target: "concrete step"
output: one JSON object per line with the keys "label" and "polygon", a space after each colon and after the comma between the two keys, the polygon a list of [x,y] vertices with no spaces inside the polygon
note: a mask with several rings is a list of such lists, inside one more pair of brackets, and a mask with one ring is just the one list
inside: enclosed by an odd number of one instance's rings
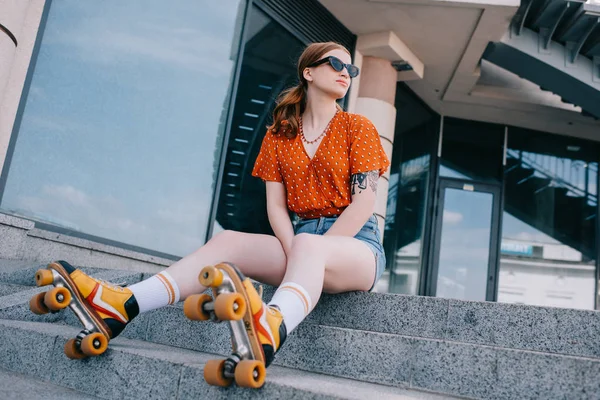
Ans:
{"label": "concrete step", "polygon": [[[336,295],[324,295],[314,311],[307,317],[306,322],[312,324],[419,338],[424,338],[505,348],[593,358],[600,358],[600,312],[592,311],[530,306],[488,302],[474,302],[415,296],[355,292]],[[182,313],[182,303],[164,308],[142,317],[151,318],[151,326],[179,327],[189,322]],[[28,303],[30,295],[20,297],[27,302],[15,308],[20,318],[11,317],[0,304],[0,318],[19,319],[28,313]],[[268,288],[265,292],[265,299],[270,299],[274,288]],[[130,281],[138,279],[136,275],[126,275]]]}
{"label": "concrete step", "polygon": [[7,283],[0,283],[0,297],[6,296],[9,295],[27,290],[31,289],[31,287],[29,286],[20,285]]}
{"label": "concrete step", "polygon": [[[545,398],[585,398],[588,393],[600,394],[600,359],[519,350],[442,340],[421,338],[307,323],[302,323],[291,335],[276,358],[274,365],[378,384],[477,398],[522,399],[534,393]],[[141,315],[123,333],[123,337],[195,351],[226,355],[230,352],[227,324],[191,321],[185,318],[180,307],[171,306]],[[80,328],[72,313],[65,311],[63,322]]]}
{"label": "concrete step", "polygon": [[[586,393],[600,393],[600,360],[593,358],[561,355],[445,340],[423,338],[339,327],[303,322],[290,336],[275,360],[274,364],[283,366],[375,383],[426,390],[476,398],[521,399],[532,393],[544,394],[545,398],[585,398]],[[123,335],[130,337],[190,349],[227,355],[229,351],[227,325],[190,321],[185,318],[179,307],[171,306],[143,315],[131,329],[127,328]]]}
{"label": "concrete step", "polygon": [[479,302],[406,295],[354,292],[333,296],[325,295],[308,319],[315,324],[416,337],[442,340],[540,352],[596,358],[600,358],[600,312],[596,311],[533,306],[491,302]]}
{"label": "concrete step", "polygon": [[4,400],[20,400],[24,399],[31,400],[96,400],[99,398],[71,389],[56,385],[18,373],[13,372],[0,368],[0,398]]}
{"label": "concrete step", "polygon": [[142,341],[119,338],[112,342],[108,352],[100,357],[74,361],[66,358],[63,353],[64,343],[79,331],[69,326],[31,322],[0,320],[0,358],[5,369],[103,398],[129,398],[134,399],[161,398],[246,398],[361,399],[373,396],[379,399],[411,399],[432,400],[457,398],[449,396],[372,384],[295,370],[274,365],[268,369],[267,382],[261,390],[243,389],[235,386],[224,388],[211,387],[205,383],[202,374],[204,362],[216,356]]}
{"label": "concrete step", "polygon": [[[315,310],[307,317],[307,323],[422,338],[445,340],[499,347],[595,358],[600,358],[600,312],[593,311],[531,306],[490,302],[476,302],[418,296],[356,292],[337,295],[323,295]],[[0,318],[11,319],[27,318],[28,306],[31,292],[0,302]],[[130,284],[146,278],[150,274],[88,268],[86,271],[99,278],[109,281]],[[26,279],[31,279],[38,266],[32,266],[26,275],[22,270],[4,274],[4,282],[21,285]],[[184,318],[183,314],[168,314],[176,327]],[[271,287],[265,287],[265,299],[270,299],[275,289]],[[13,304],[8,310],[6,304]],[[43,321],[48,319],[35,319]]]}
{"label": "concrete step", "polygon": [[[596,376],[600,376],[600,316],[599,312],[485,302],[472,302],[425,297],[367,293],[348,293],[334,296],[324,295],[313,313],[291,335],[275,361],[276,365],[364,381],[479,398],[520,398],[542,393],[548,398],[584,398],[591,393],[600,394]],[[123,337],[203,352],[229,354],[227,324],[193,322],[184,317],[181,303],[140,315],[123,333]],[[43,316],[33,315],[28,308],[29,298],[44,288],[37,288],[0,298],[0,318],[60,323],[80,327],[71,311]],[[98,274],[108,281],[123,278],[115,275],[118,270]],[[129,273],[128,284],[143,279],[143,275]],[[269,299],[275,289],[268,287],[264,298]]]}
{"label": "concrete step", "polygon": [[[8,260],[0,259],[0,282],[5,283],[27,286],[35,286],[35,273],[38,269],[46,267],[46,264],[29,261],[15,260]],[[112,269],[92,268],[81,266],[76,266],[86,273],[92,275],[96,275],[102,273],[114,271],[121,273],[126,272]]]}
{"label": "concrete step", "polygon": [[35,286],[34,275],[36,270],[43,266],[42,265],[31,261],[11,260],[0,259],[0,282],[28,286]]}

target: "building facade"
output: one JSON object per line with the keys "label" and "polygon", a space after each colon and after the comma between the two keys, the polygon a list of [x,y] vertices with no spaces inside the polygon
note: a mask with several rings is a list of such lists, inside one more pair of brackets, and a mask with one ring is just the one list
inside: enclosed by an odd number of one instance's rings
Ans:
{"label": "building facade", "polygon": [[382,229],[388,264],[376,291],[384,292],[589,309],[597,308],[598,256],[598,173],[600,129],[600,7],[593,2],[522,0],[469,1],[409,0],[261,0],[84,2],[72,0],[9,0],[0,3],[0,213],[32,221],[37,228],[170,259],[186,255],[224,228],[254,233],[272,233],[267,220],[264,183],[249,176],[279,91],[295,83],[297,57],[308,42],[334,40],[348,47],[362,72],[341,104],[350,111],[372,119],[393,165],[380,181],[376,211]]}

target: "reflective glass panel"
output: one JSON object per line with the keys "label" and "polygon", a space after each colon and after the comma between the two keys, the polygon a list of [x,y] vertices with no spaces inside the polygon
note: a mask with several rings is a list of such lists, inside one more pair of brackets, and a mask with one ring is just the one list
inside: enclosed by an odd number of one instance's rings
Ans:
{"label": "reflective glass panel", "polygon": [[442,146],[442,154],[440,166],[440,176],[447,177],[488,182],[497,182],[501,180],[504,133],[504,127],[499,125],[445,117],[443,123]]}
{"label": "reflective glass panel", "polygon": [[478,301],[485,301],[486,297],[487,279],[489,264],[493,198],[493,194],[488,193],[446,188],[444,197],[442,226],[436,296],[439,297]]}
{"label": "reflective glass panel", "polygon": [[175,255],[186,255],[204,242],[218,164],[219,144],[228,104],[246,1],[179,0],[166,2],[161,0],[97,1],[62,0],[52,2],[24,110],[0,207],[5,212],[23,216],[66,229]]}
{"label": "reflective glass panel", "polygon": [[505,204],[503,220],[498,300],[502,302],[584,309],[594,309],[597,244],[596,246],[598,158],[599,150],[597,143],[516,128],[509,128],[507,160],[505,171]]}
{"label": "reflective glass panel", "polygon": [[398,83],[395,103],[397,110],[394,145],[391,165],[385,228],[383,244],[386,252],[387,268],[381,279],[377,282],[376,291],[417,295],[419,291],[422,264],[423,240],[425,233],[426,209],[429,190],[431,157],[437,142],[439,126],[439,117],[425,106],[410,90],[404,83]]}

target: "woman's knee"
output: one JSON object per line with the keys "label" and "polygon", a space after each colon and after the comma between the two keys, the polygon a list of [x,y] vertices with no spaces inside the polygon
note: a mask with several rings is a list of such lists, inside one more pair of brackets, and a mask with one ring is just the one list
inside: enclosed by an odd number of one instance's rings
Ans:
{"label": "woman's knee", "polygon": [[322,236],[320,235],[305,233],[300,233],[293,238],[291,253],[298,257],[309,257],[312,263],[318,262],[314,265],[318,265],[322,264],[324,269],[327,269],[326,262],[328,255],[327,249]]}
{"label": "woman's knee", "polygon": [[203,247],[208,245],[213,246],[221,246],[219,245],[235,246],[241,239],[242,233],[237,231],[229,230],[224,230],[214,235]]}
{"label": "woman's knee", "polygon": [[320,246],[320,239],[322,239],[319,235],[307,233],[301,233],[293,237],[292,246],[292,251],[296,251],[300,252],[309,251],[312,253],[319,250]]}

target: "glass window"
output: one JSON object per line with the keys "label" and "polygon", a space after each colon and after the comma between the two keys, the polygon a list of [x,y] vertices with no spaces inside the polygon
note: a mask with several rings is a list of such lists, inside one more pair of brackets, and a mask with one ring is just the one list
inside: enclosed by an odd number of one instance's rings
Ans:
{"label": "glass window", "polygon": [[504,135],[504,127],[499,125],[445,117],[443,125],[442,154],[440,168],[440,176],[469,180],[474,180],[488,182],[500,182],[501,178]]}
{"label": "glass window", "polygon": [[503,219],[498,300],[503,302],[585,309],[594,309],[595,273],[597,248],[596,241],[598,162],[599,147],[596,143],[517,128],[509,128],[507,159],[505,170],[505,205]]}
{"label": "glass window", "polygon": [[3,211],[79,232],[175,255],[186,255],[204,242],[213,194],[221,138],[234,74],[240,29],[244,17],[245,1],[182,0],[166,2],[160,0],[96,1],[63,0],[52,2],[20,125],[18,136],[0,206]]}
{"label": "glass window", "polygon": [[296,61],[306,46],[257,7],[253,7],[249,19],[244,52],[228,144],[213,235],[224,229],[230,229],[243,232],[272,234],[266,211],[266,193],[264,181],[250,176],[268,125],[272,123],[272,114],[277,96],[283,89],[297,84]]}
{"label": "glass window", "polygon": [[435,148],[439,127],[439,117],[420,102],[405,84],[399,83],[397,87],[395,105],[397,110],[394,145],[391,168],[384,238],[384,246],[386,253],[387,269],[377,285],[376,291],[418,295],[422,262],[422,249],[425,229],[426,209],[428,195],[431,155]]}

